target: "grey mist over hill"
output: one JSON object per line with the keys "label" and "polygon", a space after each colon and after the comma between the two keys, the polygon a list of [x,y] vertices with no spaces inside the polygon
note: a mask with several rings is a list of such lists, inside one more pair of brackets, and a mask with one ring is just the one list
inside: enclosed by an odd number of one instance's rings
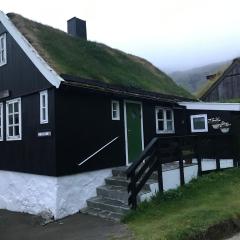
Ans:
{"label": "grey mist over hill", "polygon": [[219,71],[229,64],[233,60],[229,60],[227,61],[226,61],[210,64],[203,66],[183,71],[176,71],[168,74],[176,83],[192,93],[196,93],[204,84],[207,80],[205,76],[213,74]]}

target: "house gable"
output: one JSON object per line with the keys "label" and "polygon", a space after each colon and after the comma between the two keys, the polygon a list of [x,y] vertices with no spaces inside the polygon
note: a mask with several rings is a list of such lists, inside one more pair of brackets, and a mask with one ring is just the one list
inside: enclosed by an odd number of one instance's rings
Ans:
{"label": "house gable", "polygon": [[58,88],[62,80],[63,81],[64,81],[46,62],[38,53],[27,40],[14,25],[10,20],[7,15],[5,15],[1,10],[0,13],[0,21],[4,28],[15,41],[26,55],[29,59],[35,66],[38,70],[49,82],[50,83],[57,88]]}
{"label": "house gable", "polygon": [[201,100],[208,101],[219,101],[228,99],[239,98],[240,96],[239,91],[240,93],[240,64],[239,59],[235,59],[232,63],[223,73],[219,78],[215,80],[200,98]]}

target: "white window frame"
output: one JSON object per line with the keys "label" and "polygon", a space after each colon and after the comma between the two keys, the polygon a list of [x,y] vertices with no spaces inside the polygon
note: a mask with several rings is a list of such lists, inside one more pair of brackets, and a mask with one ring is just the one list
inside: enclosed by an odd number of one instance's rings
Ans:
{"label": "white window frame", "polygon": [[0,103],[0,114],[1,118],[0,123],[0,141],[3,141],[3,103]]}
{"label": "white window frame", "polygon": [[[21,102],[21,98],[15,98],[17,99],[13,99],[6,102],[6,140],[9,141],[22,140],[22,119]],[[18,105],[18,111],[19,123],[17,124],[14,123],[14,117],[13,120],[13,124],[10,125],[12,126],[9,126],[9,105],[12,104],[16,103],[17,101]],[[14,126],[18,126],[17,125],[19,126],[19,135],[17,135],[9,136],[9,127]],[[14,112],[14,106],[13,109],[13,117],[15,113]],[[13,129],[13,133],[14,135],[14,131]]]}
{"label": "white window frame", "polygon": [[[41,91],[40,94],[40,124],[47,124],[49,122],[48,115],[48,92],[46,89],[45,91]],[[45,106],[43,106],[43,97],[45,97]],[[44,116],[43,111],[45,111],[45,118],[44,120]]]}
{"label": "white window frame", "polygon": [[[6,38],[6,33],[2,34],[0,36],[0,67],[6,64],[7,64],[7,53]],[[2,55],[2,51],[4,55],[4,60],[3,62],[1,57]],[[1,42],[3,38],[3,42],[4,46],[1,46]]]}
{"label": "white window frame", "polygon": [[[111,103],[111,112],[112,120],[120,120],[120,105],[119,101],[115,100],[112,100]],[[114,104],[116,104],[117,108],[115,110],[114,108]],[[114,112],[116,112],[116,117],[114,117]]]}
{"label": "white window frame", "polygon": [[[192,115],[190,116],[191,122],[191,132],[208,132],[208,121],[207,114],[200,114],[196,115]],[[200,117],[202,118],[203,116],[205,123],[205,128],[203,129],[194,129],[194,124],[193,122],[195,118],[200,118]]]}
{"label": "white window frame", "polygon": [[[155,117],[156,129],[156,133],[159,134],[174,134],[175,132],[175,126],[174,117],[174,113],[173,109],[169,108],[157,107],[155,107]],[[171,111],[172,117],[172,130],[167,130],[167,122],[166,113],[167,109],[169,111]],[[163,111],[163,124],[164,130],[159,130],[159,125],[158,120],[159,122],[158,116],[158,112],[159,110]]]}

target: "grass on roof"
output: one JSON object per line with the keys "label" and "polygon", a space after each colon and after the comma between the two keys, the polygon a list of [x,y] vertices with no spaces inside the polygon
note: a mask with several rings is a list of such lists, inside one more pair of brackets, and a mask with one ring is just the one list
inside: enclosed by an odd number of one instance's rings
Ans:
{"label": "grass on roof", "polygon": [[194,180],[188,184],[175,190],[171,190],[163,194],[159,194],[149,202],[142,203],[136,212],[131,212],[124,221],[134,233],[137,239],[142,240],[174,240],[197,239],[206,239],[204,238],[193,238],[202,233],[203,237],[209,227],[227,220],[240,217],[240,170],[238,167],[237,169],[225,170],[223,172],[213,173]]}
{"label": "grass on roof", "polygon": [[225,71],[230,65],[228,62],[227,64],[225,64],[220,68],[216,74],[215,78],[210,80],[207,80],[198,91],[194,94],[197,98],[201,98],[211,87],[215,83],[219,80],[219,78],[223,75]]}
{"label": "grass on roof", "polygon": [[67,74],[84,78],[98,80],[111,84],[122,85],[160,93],[192,98],[194,97],[181,87],[177,86],[171,78],[147,61],[141,58],[131,55],[96,42],[88,41],[70,36],[64,32],[42,24],[34,22],[16,14],[7,14],[14,24],[37,50],[44,59],[60,74]]}

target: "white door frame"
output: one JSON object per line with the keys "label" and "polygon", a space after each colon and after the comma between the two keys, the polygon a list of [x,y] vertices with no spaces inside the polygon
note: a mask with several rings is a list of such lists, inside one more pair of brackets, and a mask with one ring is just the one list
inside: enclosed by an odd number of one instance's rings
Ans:
{"label": "white door frame", "polygon": [[130,164],[128,161],[128,143],[127,126],[127,120],[126,107],[126,103],[132,103],[139,104],[141,107],[141,138],[142,146],[142,150],[144,150],[144,139],[143,122],[143,113],[142,102],[129,100],[124,100],[124,124],[125,140],[125,149],[126,161],[126,165],[129,166]]}

